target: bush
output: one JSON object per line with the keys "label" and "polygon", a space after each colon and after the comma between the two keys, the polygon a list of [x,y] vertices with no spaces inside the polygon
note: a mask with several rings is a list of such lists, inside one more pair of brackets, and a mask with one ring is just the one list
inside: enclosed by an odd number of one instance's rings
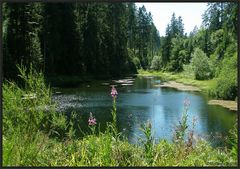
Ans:
{"label": "bush", "polygon": [[192,58],[191,63],[194,70],[195,78],[195,79],[200,80],[211,79],[213,76],[213,70],[212,66],[213,66],[210,60],[202,50],[198,48],[195,48],[193,55],[192,53]]}
{"label": "bush", "polygon": [[3,136],[4,139],[3,144],[3,165],[34,165],[39,164],[39,152],[48,149],[49,143],[44,141],[50,138],[50,136],[56,136],[60,139],[70,137],[69,132],[73,132],[72,125],[72,119],[67,120],[66,115],[56,112],[55,106],[52,102],[51,97],[51,89],[45,85],[43,74],[36,71],[30,66],[29,73],[26,73],[27,69],[23,66],[18,67],[20,72],[20,76],[23,81],[23,87],[19,87],[16,83],[7,81],[3,83]]}
{"label": "bush", "polygon": [[183,69],[184,71],[182,73],[184,77],[190,78],[194,79],[195,76],[192,65],[190,64],[185,64],[183,65]]}
{"label": "bush", "polygon": [[236,98],[237,94],[237,53],[235,53],[233,57],[229,58],[224,58],[224,60],[222,62],[222,68],[220,72],[219,77],[217,81],[217,84],[214,95],[219,98],[224,99],[229,99],[233,100]]}
{"label": "bush", "polygon": [[154,56],[151,63],[151,67],[150,68],[154,70],[160,70],[162,67],[162,58],[159,56]]}
{"label": "bush", "polygon": [[228,141],[230,143],[231,147],[231,152],[230,152],[235,160],[237,160],[238,156],[238,133],[237,120],[234,126],[231,130],[230,129],[229,135],[230,133]]}
{"label": "bush", "polygon": [[27,68],[22,66],[18,68],[21,74],[19,75],[24,82],[24,87],[20,88],[16,83],[10,82],[5,82],[3,85],[3,108],[4,112],[3,117],[3,127],[4,131],[8,130],[8,132],[12,133],[15,129],[19,129],[23,132],[27,130],[32,132],[37,130],[44,125],[46,120],[50,114],[52,105],[51,100],[50,88],[45,86],[43,74],[35,72],[31,66],[29,74],[26,74]]}
{"label": "bush", "polygon": [[133,62],[138,70],[139,68],[140,70],[141,66],[140,61],[138,57],[134,57],[133,60]]}

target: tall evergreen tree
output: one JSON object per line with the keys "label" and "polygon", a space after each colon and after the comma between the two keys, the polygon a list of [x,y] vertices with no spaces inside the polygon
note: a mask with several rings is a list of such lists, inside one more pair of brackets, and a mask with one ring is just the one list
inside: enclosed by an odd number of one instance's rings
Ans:
{"label": "tall evergreen tree", "polygon": [[74,74],[79,74],[81,71],[81,65],[78,61],[79,57],[78,49],[77,30],[76,32],[77,26],[75,20],[74,9],[74,5],[69,3],[60,3],[56,4],[44,4],[44,35],[45,53],[46,71],[49,74],[60,74],[64,75],[65,74],[69,75]]}
{"label": "tall evergreen tree", "polygon": [[139,8],[137,18],[138,19],[137,21],[138,39],[138,45],[137,43],[138,49],[138,54],[141,64],[144,69],[146,69],[148,65],[150,65],[151,62],[148,59],[148,45],[150,41],[151,27],[152,21],[152,17],[150,12],[149,14],[146,10],[145,6],[143,6]]}
{"label": "tall evergreen tree", "polygon": [[[162,52],[163,64],[170,70],[171,70],[175,69],[176,65],[177,64],[182,64],[183,62],[181,58],[179,61],[175,61],[175,59],[179,59],[179,57],[177,57],[179,51],[178,50],[176,51],[177,48],[181,49],[178,47],[174,46],[177,45],[182,45],[182,44],[178,44],[175,42],[180,40],[182,42],[181,38],[183,38],[184,34],[184,26],[182,20],[183,19],[179,16],[177,19],[175,13],[173,13],[169,24],[167,25],[165,38],[164,39],[162,47]],[[178,70],[182,70],[182,66],[177,66],[179,68],[177,68]],[[171,59],[172,61],[172,62],[169,67],[168,63],[170,62]],[[186,51],[182,51],[182,55],[184,52],[184,56]],[[174,48],[174,52],[172,51]]]}
{"label": "tall evergreen tree", "polygon": [[125,68],[127,68],[128,62],[127,39],[127,27],[126,8],[126,4],[120,3],[115,3],[113,4],[109,4],[109,9],[108,16],[109,20],[109,24],[110,32],[112,32],[110,36],[110,40],[108,45],[109,49],[110,62],[111,64],[110,69],[113,76],[120,76],[122,71],[123,73]]}
{"label": "tall evergreen tree", "polygon": [[4,52],[4,57],[3,61],[5,66],[4,67],[4,73],[5,77],[12,78],[16,78],[17,70],[16,65],[21,63],[29,68],[29,67],[32,62],[33,67],[37,69],[42,67],[42,55],[40,47],[39,36],[39,26],[40,28],[39,22],[41,18],[40,13],[41,7],[39,3],[23,3],[19,4],[15,3],[7,3],[6,7],[8,11],[8,18],[6,34],[6,41],[5,47],[8,48]]}
{"label": "tall evergreen tree", "polygon": [[137,25],[137,12],[136,5],[133,3],[127,3],[127,8],[128,22],[127,20],[128,24],[128,46],[129,48],[134,50],[134,55],[135,53],[136,43],[135,40],[136,42],[136,37],[137,31],[136,33]]}

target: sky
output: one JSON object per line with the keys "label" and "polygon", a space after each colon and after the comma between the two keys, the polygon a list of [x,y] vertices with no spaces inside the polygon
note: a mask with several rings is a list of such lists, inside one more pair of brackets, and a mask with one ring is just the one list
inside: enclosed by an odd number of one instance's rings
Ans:
{"label": "sky", "polygon": [[165,31],[167,26],[170,22],[173,12],[175,12],[176,16],[176,17],[181,16],[183,21],[184,27],[184,32],[188,34],[193,30],[196,25],[199,29],[200,28],[202,21],[202,15],[207,8],[207,3],[163,3],[159,2],[157,3],[151,2],[147,2],[149,3],[135,3],[137,7],[137,8],[142,7],[143,4],[148,12],[151,12],[153,20],[154,23],[160,34],[160,36],[165,36]]}

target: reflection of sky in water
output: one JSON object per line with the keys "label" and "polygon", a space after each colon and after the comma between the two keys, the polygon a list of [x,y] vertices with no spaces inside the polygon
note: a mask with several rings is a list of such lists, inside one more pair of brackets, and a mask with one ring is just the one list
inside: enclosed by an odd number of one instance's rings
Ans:
{"label": "reflection of sky in water", "polygon": [[[188,122],[191,130],[192,124],[193,117],[197,119],[195,130],[198,135],[205,135],[216,132],[221,132],[226,133],[232,126],[236,117],[236,114],[231,112],[226,109],[219,106],[207,105],[207,102],[203,96],[194,92],[188,92],[178,91],[174,89],[153,87],[157,84],[161,82],[158,78],[137,78],[134,83],[134,86],[118,86],[117,88],[119,95],[117,99],[117,110],[118,128],[128,136],[130,142],[134,142],[137,141],[139,136],[141,137],[141,133],[139,129],[141,123],[145,123],[149,120],[151,121],[153,128],[154,136],[157,138],[163,138],[171,140],[173,135],[173,130],[180,120],[184,108],[183,103],[186,97],[191,101],[188,113]],[[102,125],[111,119],[112,99],[110,95],[110,90],[109,86],[102,86],[96,83],[89,85],[91,87],[83,87],[72,89],[61,89],[62,94],[53,97],[59,104],[59,110],[75,111],[81,113],[85,120],[89,117],[89,112],[93,112],[98,121]]]}

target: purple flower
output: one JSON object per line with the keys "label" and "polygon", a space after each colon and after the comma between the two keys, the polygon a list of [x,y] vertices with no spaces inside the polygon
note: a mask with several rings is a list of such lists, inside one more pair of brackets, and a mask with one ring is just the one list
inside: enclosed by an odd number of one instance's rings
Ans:
{"label": "purple flower", "polygon": [[88,122],[90,126],[95,125],[97,124],[96,120],[97,119],[93,118],[91,111],[90,113],[90,116]]}
{"label": "purple flower", "polygon": [[185,98],[184,103],[184,107],[188,108],[190,105],[190,100],[187,98]]}
{"label": "purple flower", "polygon": [[111,94],[113,98],[116,98],[118,94],[118,93],[115,87],[113,86],[112,85]]}
{"label": "purple flower", "polygon": [[149,128],[153,127],[152,126],[150,121],[148,119],[146,127]]}

